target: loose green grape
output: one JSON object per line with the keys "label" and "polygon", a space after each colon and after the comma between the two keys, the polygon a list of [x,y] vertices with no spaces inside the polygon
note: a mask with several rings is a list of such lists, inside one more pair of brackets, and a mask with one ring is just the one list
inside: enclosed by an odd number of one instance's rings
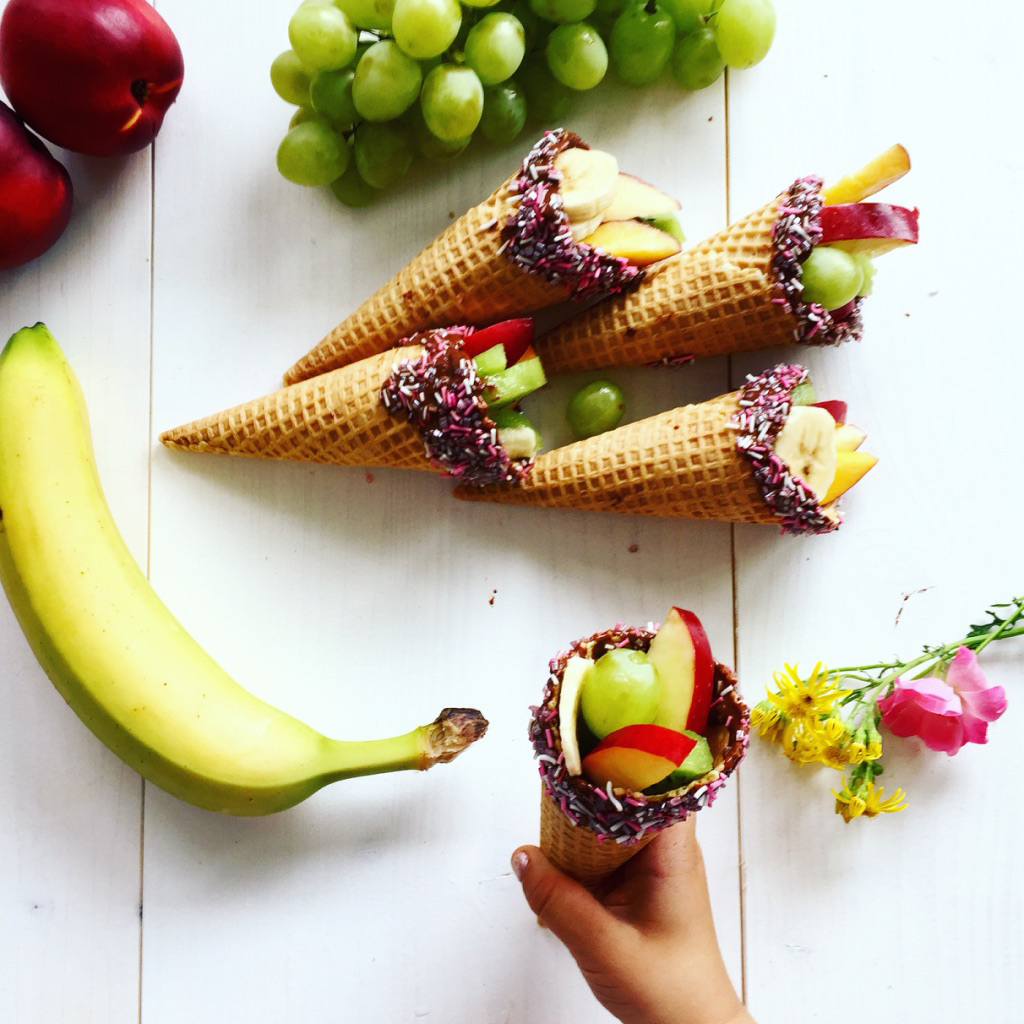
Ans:
{"label": "loose green grape", "polygon": [[501,144],[510,142],[517,138],[524,128],[527,114],[527,101],[523,91],[514,80],[510,79],[501,84],[485,90],[484,105],[479,128],[485,138],[494,143]]}
{"label": "loose green grape", "polygon": [[431,71],[424,82],[420,99],[423,116],[429,130],[440,140],[453,141],[471,136],[476,129],[482,115],[483,103],[483,87],[475,71],[470,68],[453,64],[442,64]]}
{"label": "loose green grape", "polygon": [[273,61],[270,68],[271,84],[277,94],[286,102],[299,106],[308,104],[310,100],[310,85],[313,74],[302,62],[294,50],[287,50],[277,56]]}
{"label": "loose green grape", "polygon": [[676,26],[678,36],[683,36],[703,26],[717,0],[659,0],[660,4],[671,16]]}
{"label": "loose green grape", "polygon": [[342,175],[349,165],[351,154],[347,143],[337,132],[327,125],[319,122],[307,121],[290,129],[278,148],[277,157],[277,167],[282,176],[296,184],[311,186],[326,185]]}
{"label": "loose green grape", "polygon": [[585,22],[560,25],[551,32],[546,43],[545,52],[548,65],[555,78],[570,89],[582,91],[594,88],[604,78],[608,64],[608,55],[604,42],[596,31]]}
{"label": "loose green grape", "polygon": [[371,121],[388,121],[398,117],[410,107],[419,94],[422,82],[422,74],[418,63],[400,49],[395,40],[382,40],[372,46],[363,54],[355,68],[352,86],[352,101],[360,116]]}
{"label": "loose green grape", "polygon": [[597,380],[585,384],[572,395],[566,411],[566,418],[575,435],[582,439],[613,429],[621,422],[625,411],[625,399],[621,388],[610,380]]}
{"label": "loose green grape", "polygon": [[857,261],[848,253],[840,249],[825,245],[814,246],[802,265],[803,301],[807,303],[816,303],[828,310],[838,309],[854,298],[858,293],[863,283],[863,272]]}
{"label": "loose green grape", "polygon": [[521,72],[518,76],[527,102],[527,113],[529,117],[541,123],[556,123],[562,121],[570,108],[572,97],[572,92],[552,75],[543,54],[529,55],[524,61]]}
{"label": "loose green grape", "polygon": [[348,128],[361,119],[353,100],[353,83],[356,72],[351,67],[337,71],[321,72],[314,76],[310,91],[311,105],[315,111],[325,117],[336,126]]}
{"label": "loose green grape", "polygon": [[576,23],[584,20],[593,12],[598,0],[528,0],[531,9],[540,19],[558,24]]}
{"label": "loose green grape", "polygon": [[695,91],[709,87],[724,73],[725,64],[718,50],[713,30],[709,27],[704,26],[678,39],[672,55],[673,74],[678,84],[684,89]]}
{"label": "loose green grape", "polygon": [[309,5],[299,8],[289,21],[288,32],[292,47],[306,67],[314,71],[329,70],[345,67],[354,59],[357,45],[356,31],[346,14],[334,6]]}
{"label": "loose green grape", "polygon": [[493,85],[506,80],[519,68],[525,54],[525,33],[522,25],[512,14],[496,13],[487,14],[469,31],[465,46],[465,61],[477,74],[483,85]]}
{"label": "loose green grape", "polygon": [[608,45],[610,62],[619,78],[627,85],[642,86],[651,84],[661,76],[672,53],[676,32],[675,23],[667,11],[654,0],[633,0],[614,23]]}
{"label": "loose green grape", "polygon": [[723,0],[711,23],[716,35],[717,45],[727,66],[738,69],[747,69],[759,63],[768,53],[774,37],[776,22],[775,10],[770,0]]}
{"label": "loose green grape", "polygon": [[353,148],[355,163],[362,178],[368,185],[378,189],[384,189],[393,185],[409,171],[414,155],[414,146],[411,134],[408,128],[396,121],[382,123],[366,121],[359,125],[355,134]]}
{"label": "loose green grape", "polygon": [[598,658],[588,672],[580,692],[580,707],[585,722],[592,733],[600,739],[612,732],[629,725],[652,723],[658,715],[663,687],[645,652],[615,647]]}
{"label": "loose green grape", "polygon": [[331,190],[338,200],[348,207],[361,208],[368,205],[381,195],[381,191],[367,184],[360,175],[357,164],[353,161],[343,175],[338,178],[330,184]]}
{"label": "loose green grape", "polygon": [[462,22],[461,8],[458,0],[395,0],[392,28],[395,41],[402,50],[411,57],[418,59],[426,59],[438,56],[448,49],[456,37]]}
{"label": "loose green grape", "polygon": [[349,18],[357,28],[372,30],[389,30],[391,25],[395,0],[336,0],[336,4]]}

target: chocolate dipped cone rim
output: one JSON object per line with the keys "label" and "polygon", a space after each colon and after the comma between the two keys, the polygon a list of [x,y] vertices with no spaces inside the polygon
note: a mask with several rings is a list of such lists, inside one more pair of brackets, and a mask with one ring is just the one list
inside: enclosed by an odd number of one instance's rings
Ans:
{"label": "chocolate dipped cone rim", "polygon": [[620,788],[596,786],[582,776],[569,775],[562,750],[558,705],[561,682],[567,661],[575,654],[595,659],[616,646],[647,651],[655,633],[648,629],[618,626],[575,642],[551,662],[550,673],[541,704],[532,709],[530,734],[546,796],[572,828],[589,831],[602,845],[611,843],[631,847],[709,805],[745,756],[749,739],[749,711],[738,694],[736,678],[729,668],[716,661],[714,679],[714,696],[705,733],[715,762],[711,771],[681,788],[654,797]]}

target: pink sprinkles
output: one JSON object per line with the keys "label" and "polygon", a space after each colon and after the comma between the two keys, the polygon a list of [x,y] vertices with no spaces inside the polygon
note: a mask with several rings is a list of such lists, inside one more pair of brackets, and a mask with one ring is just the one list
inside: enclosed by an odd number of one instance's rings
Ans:
{"label": "pink sprinkles", "polygon": [[730,421],[738,428],[737,449],[751,461],[755,481],[766,503],[781,520],[782,532],[793,534],[830,532],[839,526],[838,519],[824,515],[816,496],[774,452],[774,444],[789,415],[793,389],[808,378],[807,368],[797,364],[780,364],[758,376],[750,376],[739,397],[739,408]]}
{"label": "pink sprinkles", "polygon": [[780,296],[772,300],[793,314],[797,321],[793,339],[800,344],[833,345],[850,340],[860,340],[863,329],[861,307],[862,299],[857,297],[840,318],[816,303],[804,304],[801,265],[821,236],[820,212],[823,204],[820,193],[822,182],[819,177],[805,177],[794,182],[780,199],[777,219],[772,229],[772,251],[771,264]]}
{"label": "pink sprinkles", "polygon": [[541,706],[531,708],[529,733],[545,789],[573,824],[593,830],[599,841],[633,845],[649,834],[669,827],[713,802],[718,792],[745,755],[749,739],[749,715],[738,695],[730,672],[716,664],[716,698],[711,710],[711,721],[727,730],[730,738],[719,773],[712,781],[690,790],[649,797],[643,794],[620,789],[609,792],[567,772],[562,755],[557,705],[561,679],[567,660],[574,655],[597,658],[611,648],[624,647],[647,651],[654,636],[653,630],[617,625],[612,629],[578,641],[551,661]]}
{"label": "pink sprinkles", "polygon": [[554,129],[545,133],[527,156],[512,187],[521,196],[516,210],[501,229],[502,242],[501,251],[526,273],[539,276],[550,283],[565,287],[569,297],[579,300],[592,296],[618,294],[637,287],[645,273],[623,258],[611,256],[573,239],[569,220],[564,212],[559,188],[562,176],[554,167],[555,156],[568,148],[588,148],[577,135],[563,129]]}
{"label": "pink sprinkles", "polygon": [[420,433],[427,457],[435,467],[460,480],[477,485],[501,482],[520,482],[532,467],[533,459],[511,459],[499,444],[497,427],[487,415],[487,405],[482,396],[484,385],[473,360],[465,355],[460,347],[461,341],[473,331],[473,327],[455,327],[412,336],[399,344],[423,343],[425,353],[416,360],[402,359],[380,389],[381,402],[392,416],[403,415]]}

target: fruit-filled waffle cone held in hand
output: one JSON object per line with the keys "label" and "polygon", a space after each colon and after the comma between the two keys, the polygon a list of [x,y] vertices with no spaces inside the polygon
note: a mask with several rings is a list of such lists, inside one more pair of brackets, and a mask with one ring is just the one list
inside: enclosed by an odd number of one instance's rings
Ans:
{"label": "fruit-filled waffle cone held in hand", "polygon": [[664,830],[711,803],[744,756],[748,745],[749,716],[730,669],[714,660],[702,625],[694,613],[673,607],[658,631],[620,626],[577,641],[551,661],[549,677],[540,705],[531,709],[530,734],[542,781],[540,846],[552,863],[588,886],[596,885]]}
{"label": "fruit-filled waffle cone held in hand", "polygon": [[[619,171],[615,156],[588,147],[576,134],[560,129],[547,132],[528,154],[519,170],[482,203],[468,211],[284,374],[288,384],[380,352],[413,333],[454,323],[484,324],[537,311],[570,298],[578,300],[626,291],[640,282],[645,265],[679,251],[676,200]],[[589,244],[598,228],[613,237]],[[617,227],[601,222],[605,216],[616,218]]]}
{"label": "fruit-filled waffle cone held in hand", "polygon": [[823,190],[820,178],[801,178],[765,206],[698,245],[650,268],[638,288],[594,305],[538,339],[537,346],[549,373],[679,362],[695,357],[721,355],[792,343],[825,346],[862,338],[861,304],[871,290],[874,273],[873,258],[897,247],[918,242],[918,210],[862,201],[909,171],[910,161],[904,148],[896,145],[858,171]]}
{"label": "fruit-filled waffle cone held in hand", "polygon": [[414,335],[405,345],[283,388],[260,398],[163,433],[160,439],[167,447],[185,450],[351,466],[438,470],[458,478],[479,483],[515,480],[526,472],[540,443],[535,430],[513,406],[520,397],[544,383],[543,369],[529,345],[533,332],[532,320],[499,323],[481,331],[461,326]]}
{"label": "fruit-filled waffle cone held in hand", "polygon": [[857,450],[866,434],[846,422],[846,405],[841,402],[816,402],[805,366],[782,364],[748,380],[743,389],[706,402],[677,408],[539,455],[528,475],[516,483],[480,487],[461,485],[454,492],[459,499],[556,508],[587,509],[646,515],[779,525],[786,534],[827,533],[841,525],[836,500],[878,462],[874,456]]}

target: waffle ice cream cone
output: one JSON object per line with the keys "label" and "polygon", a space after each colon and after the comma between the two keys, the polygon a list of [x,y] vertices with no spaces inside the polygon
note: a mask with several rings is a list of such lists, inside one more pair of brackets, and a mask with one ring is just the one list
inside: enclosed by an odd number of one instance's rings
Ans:
{"label": "waffle ice cream cone", "polygon": [[798,254],[809,251],[820,201],[818,179],[804,179],[760,209],[689,250],[651,267],[637,290],[608,299],[580,313],[536,341],[536,348],[550,373],[644,365],[755,350],[797,342],[832,344],[861,336],[861,316],[857,304],[843,323],[835,322],[826,310],[800,302]]}
{"label": "waffle ice cream cone", "polygon": [[[595,250],[568,243],[568,220],[543,192],[539,198],[530,190],[536,180],[544,183],[554,157],[562,148],[587,147],[576,135],[560,130],[547,133],[528,156],[522,167],[483,202],[467,212],[285,373],[285,383],[292,383],[381,352],[416,332],[453,323],[483,324],[528,314],[568,299],[613,290],[639,278],[639,272],[621,260],[599,254]],[[533,202],[541,211],[517,237],[510,225]],[[512,258],[521,246],[533,250],[542,236],[559,251],[526,252],[521,260]],[[541,231],[534,230],[539,221],[544,225]]]}
{"label": "waffle ice cream cone", "polygon": [[194,451],[352,466],[431,469],[422,440],[413,424],[390,415],[381,403],[379,392],[397,362],[404,358],[417,358],[423,347],[409,345],[281,389],[265,396],[163,433],[159,439],[168,447]]}
{"label": "waffle ice cream cone", "polygon": [[735,677],[727,666],[715,664],[714,693],[705,734],[712,752],[713,767],[707,774],[678,789],[652,796],[616,788],[609,792],[592,784],[582,776],[568,774],[562,754],[562,724],[558,714],[561,683],[567,661],[575,654],[596,659],[607,649],[621,646],[647,651],[654,634],[651,630],[619,627],[577,641],[554,659],[541,704],[532,710],[530,735],[541,773],[540,846],[554,865],[587,886],[597,885],[654,839],[656,835],[713,802],[715,796],[744,757],[748,745],[749,713],[738,693]]}

